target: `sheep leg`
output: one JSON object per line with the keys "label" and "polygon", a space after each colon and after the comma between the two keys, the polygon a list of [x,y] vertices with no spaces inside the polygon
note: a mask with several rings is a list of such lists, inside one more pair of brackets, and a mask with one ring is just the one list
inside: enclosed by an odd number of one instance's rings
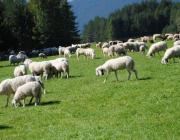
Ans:
{"label": "sheep leg", "polygon": [[103,83],[105,83],[110,73],[111,72],[107,72],[107,74]]}
{"label": "sheep leg", "polygon": [[158,53],[160,52],[157,52],[160,57],[162,56]]}
{"label": "sheep leg", "polygon": [[128,80],[130,80],[131,73],[130,70],[126,70],[128,71]]}
{"label": "sheep leg", "polygon": [[132,71],[136,74],[135,75],[137,80],[138,80],[137,71],[135,70]]}
{"label": "sheep leg", "polygon": [[23,107],[25,107],[25,99],[23,99]]}
{"label": "sheep leg", "polygon": [[7,99],[5,107],[8,107],[9,100],[10,98],[10,94],[8,94],[7,97]]}
{"label": "sheep leg", "polygon": [[29,102],[29,104],[31,104],[34,97],[32,96]]}
{"label": "sheep leg", "polygon": [[114,71],[116,79],[116,83],[118,81],[117,72],[118,71]]}

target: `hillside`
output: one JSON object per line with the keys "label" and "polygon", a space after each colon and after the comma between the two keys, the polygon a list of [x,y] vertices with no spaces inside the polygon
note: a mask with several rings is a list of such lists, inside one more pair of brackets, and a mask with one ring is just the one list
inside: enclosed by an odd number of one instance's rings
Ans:
{"label": "hillside", "polygon": [[[81,33],[83,29],[84,24],[88,23],[90,21],[88,20],[93,20],[95,16],[103,17],[107,18],[109,15],[111,13],[117,10],[121,9],[126,5],[134,3],[139,3],[143,0],[112,0],[114,1],[108,0],[69,0],[69,2],[72,6],[72,9],[74,13],[77,18],[76,19],[77,24],[78,22],[80,33]],[[180,1],[178,0],[171,0],[174,1]],[[159,1],[161,0],[156,0]]]}

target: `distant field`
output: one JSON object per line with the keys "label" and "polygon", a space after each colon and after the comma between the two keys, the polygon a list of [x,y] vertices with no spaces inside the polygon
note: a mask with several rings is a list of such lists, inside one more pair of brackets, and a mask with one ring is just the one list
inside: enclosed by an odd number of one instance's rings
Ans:
{"label": "distant field", "polygon": [[[91,47],[95,49],[97,58],[93,60],[91,59],[86,60],[82,55],[78,61],[74,53],[72,58],[68,58],[70,67],[70,78],[55,78],[47,80],[43,80],[48,94],[43,94],[41,105],[35,107],[34,105],[26,105],[26,107],[19,106],[18,108],[13,107],[11,103],[13,96],[11,94],[11,99],[9,103],[9,107],[5,108],[6,99],[5,95],[0,96],[0,139],[30,139],[57,140],[80,139],[84,140],[91,139],[110,140],[123,139],[146,140],[160,140],[171,139],[175,140],[180,139],[180,64],[177,58],[175,64],[171,59],[167,65],[162,65],[161,60],[164,52],[161,52],[161,57],[156,54],[155,58],[147,58],[145,54],[143,55],[138,52],[126,54],[135,60],[135,67],[138,73],[139,79],[137,81],[133,72],[130,81],[127,81],[128,74],[126,70],[118,71],[119,82],[116,82],[114,73],[111,73],[106,83],[103,83],[105,76],[95,76],[95,68],[111,58],[103,56],[100,48],[96,48],[94,43]],[[15,66],[9,66],[9,61],[0,62],[0,82],[8,78],[13,78],[13,71]],[[47,60],[58,58],[60,56],[50,56]],[[173,41],[168,41],[168,47],[172,47]],[[33,58],[34,61],[42,61],[37,58]],[[30,98],[27,98],[27,104]]]}

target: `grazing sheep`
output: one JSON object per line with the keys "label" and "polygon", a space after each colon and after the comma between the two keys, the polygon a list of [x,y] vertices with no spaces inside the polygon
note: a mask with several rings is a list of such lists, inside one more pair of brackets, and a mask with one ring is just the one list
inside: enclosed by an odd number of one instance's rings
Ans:
{"label": "grazing sheep", "polygon": [[88,58],[86,57],[91,56],[92,59],[96,58],[95,57],[95,53],[94,49],[90,48],[84,49],[86,48],[78,48],[76,51],[77,58],[79,61],[79,58],[80,54],[84,54],[85,58]]}
{"label": "grazing sheep", "polygon": [[153,37],[153,41],[156,42],[156,38],[160,38],[163,39],[162,35],[160,34],[154,34]]}
{"label": "grazing sheep", "polygon": [[15,78],[16,77],[24,75],[28,74],[27,73],[27,69],[25,65],[20,65],[16,67],[15,66],[14,73]]}
{"label": "grazing sheep", "polygon": [[172,48],[167,49],[161,61],[162,64],[166,64],[167,63],[169,59],[173,58],[173,59],[175,63],[175,58],[179,57],[180,60],[180,45],[175,45],[177,46],[173,46]]}
{"label": "grazing sheep", "polygon": [[52,66],[53,65],[49,62],[48,61],[36,62],[29,59],[26,59],[24,62],[25,65],[28,65],[30,72],[34,75],[43,75],[44,71],[46,73],[46,77],[45,75],[46,81],[49,77],[48,78],[50,71],[50,70]]}
{"label": "grazing sheep", "polygon": [[64,49],[64,57],[68,57],[71,58],[72,56],[72,55],[69,49],[65,48],[67,49]]}
{"label": "grazing sheep", "polygon": [[150,57],[154,55],[155,58],[155,53],[158,53],[160,57],[159,51],[164,51],[165,52],[167,48],[167,43],[165,41],[162,41],[152,44],[146,56],[150,58]]}
{"label": "grazing sheep", "polygon": [[117,45],[113,45],[109,47],[110,52],[110,56],[111,54],[113,57],[115,52],[116,56],[121,55],[121,54],[126,55],[127,53],[125,49],[119,44],[115,44]]}
{"label": "grazing sheep", "polygon": [[52,67],[50,71],[50,75],[52,75],[49,77],[53,77],[54,74],[56,77],[58,77],[58,73],[62,74],[61,75],[61,79],[64,71],[65,72],[66,72],[67,79],[69,76],[69,64],[67,59],[65,58],[56,58],[58,59],[50,60],[49,61],[52,65]]}
{"label": "grazing sheep", "polygon": [[43,53],[39,53],[38,57],[41,58],[47,58],[47,56]]}
{"label": "grazing sheep", "polygon": [[106,55],[110,56],[111,54],[111,50],[110,49],[105,47],[106,48],[102,48],[102,52],[105,58]]}
{"label": "grazing sheep", "polygon": [[118,81],[117,72],[117,70],[120,70],[127,69],[128,73],[129,73],[128,78],[129,81],[131,74],[130,70],[131,71],[133,71],[135,73],[136,77],[136,79],[138,79],[137,72],[134,68],[135,66],[134,60],[130,57],[128,56],[125,56],[121,57],[113,59],[108,60],[102,65],[96,68],[96,73],[97,77],[99,75],[104,75],[104,74],[103,70],[107,71],[107,74],[105,79],[103,83],[105,83],[110,73],[110,72],[114,71],[115,72],[116,80],[117,81]]}
{"label": "grazing sheep", "polygon": [[16,92],[15,93],[14,97],[12,101],[12,104],[16,107],[17,107],[17,103],[21,100],[23,100],[23,107],[25,107],[25,98],[28,96],[32,97],[30,102],[31,102],[33,97],[37,98],[36,99],[35,103],[35,107],[37,104],[40,104],[42,92],[41,94],[41,84],[40,86],[39,82],[33,81],[34,82],[29,82],[23,85],[18,87]]}
{"label": "grazing sheep", "polygon": [[126,51],[135,52],[133,51],[137,52],[138,50],[138,49],[135,44],[134,42],[126,42],[122,44],[124,45],[123,46]]}
{"label": "grazing sheep", "polygon": [[5,95],[7,95],[6,107],[8,106],[9,98],[10,100],[10,95],[15,93],[16,92],[18,87],[26,83],[31,81],[35,81],[39,82],[44,90],[44,94],[46,93],[44,85],[40,76],[24,75],[22,76],[21,76],[10,79],[3,80],[0,84],[0,94]]}
{"label": "grazing sheep", "polygon": [[61,57],[64,53],[65,47],[63,47],[59,46],[59,57]]}

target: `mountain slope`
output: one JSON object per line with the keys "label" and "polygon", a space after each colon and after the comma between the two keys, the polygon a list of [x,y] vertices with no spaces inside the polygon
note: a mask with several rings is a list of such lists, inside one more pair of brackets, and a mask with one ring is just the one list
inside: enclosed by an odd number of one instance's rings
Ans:
{"label": "mountain slope", "polygon": [[[76,17],[76,22],[77,22],[79,27],[80,33],[82,32],[84,24],[88,23],[90,21],[88,20],[93,20],[95,16],[103,17],[107,18],[108,17],[110,13],[115,12],[117,10],[121,9],[126,5],[135,3],[139,3],[143,0],[72,0],[68,2],[72,5],[72,9],[74,13],[74,14],[77,18]],[[178,0],[171,0],[174,1],[180,1]],[[157,0],[158,2],[161,0]]]}

